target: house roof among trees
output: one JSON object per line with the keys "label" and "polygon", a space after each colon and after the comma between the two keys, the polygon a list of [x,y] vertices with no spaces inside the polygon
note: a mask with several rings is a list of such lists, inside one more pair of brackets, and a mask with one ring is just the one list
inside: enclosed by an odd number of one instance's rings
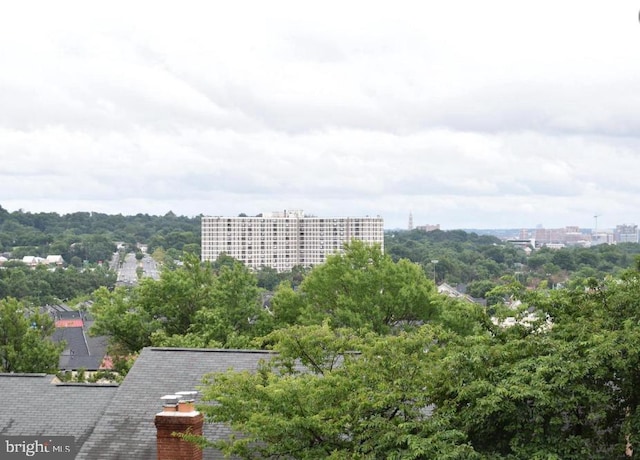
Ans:
{"label": "house roof among trees", "polygon": [[77,384],[56,384],[55,376],[46,374],[0,374],[0,395],[2,407],[0,414],[0,434],[7,436],[74,436],[77,452],[92,433],[93,429],[117,390],[117,385]]}
{"label": "house roof among trees", "polygon": [[[261,360],[268,360],[273,353],[266,351],[248,350],[155,348],[144,348],[115,394],[112,402],[97,423],[89,440],[83,444],[77,459],[94,460],[111,460],[136,458],[145,459],[156,458],[156,430],[153,417],[162,410],[161,397],[179,391],[198,390],[202,384],[203,375],[213,372],[225,371],[229,369],[255,371]],[[229,428],[220,424],[205,424],[204,435],[210,440],[220,439],[229,435]],[[207,448],[204,452],[204,459],[223,459],[222,453]]]}
{"label": "house roof among trees", "polygon": [[[199,390],[203,376],[211,372],[225,371],[229,369],[255,371],[261,360],[268,360],[273,352],[254,350],[185,349],[167,348],[144,348],[121,385],[108,385],[73,383],[56,383],[56,376],[45,374],[0,374],[0,403],[4,409],[0,413],[0,435],[31,436],[42,435],[75,437],[77,458],[86,460],[151,459],[156,458],[156,430],[153,417],[162,410],[161,396],[179,391]],[[225,425],[205,423],[204,434],[209,440],[221,439],[231,433]],[[223,459],[222,453],[205,448],[204,459]]]}
{"label": "house roof among trees", "polygon": [[52,336],[52,341],[57,342],[64,341],[67,345],[59,357],[59,370],[76,370],[83,369],[91,371],[100,369],[101,368],[107,352],[108,338],[104,336],[99,336],[95,337],[88,334],[88,330],[90,326],[90,322],[81,322],[80,327],[57,326]]}

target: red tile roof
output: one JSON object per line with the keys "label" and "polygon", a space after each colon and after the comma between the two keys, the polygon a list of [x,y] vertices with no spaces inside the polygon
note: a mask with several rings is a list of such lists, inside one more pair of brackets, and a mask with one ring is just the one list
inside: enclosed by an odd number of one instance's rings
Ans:
{"label": "red tile roof", "polygon": [[55,327],[57,328],[78,327],[83,327],[83,320],[81,319],[62,319],[64,320],[59,320],[55,321]]}

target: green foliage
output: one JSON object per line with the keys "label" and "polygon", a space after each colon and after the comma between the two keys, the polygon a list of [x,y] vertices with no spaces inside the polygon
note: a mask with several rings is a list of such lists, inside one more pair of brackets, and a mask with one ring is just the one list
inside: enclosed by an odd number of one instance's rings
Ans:
{"label": "green foliage", "polygon": [[21,263],[4,267],[0,272],[0,298],[12,297],[30,304],[39,305],[50,304],[88,294],[101,286],[113,287],[116,280],[116,274],[108,269],[101,267],[85,270],[78,270],[72,267],[66,269],[58,268],[51,270],[44,266],[39,266],[33,269]]}
{"label": "green foliage", "polygon": [[186,333],[193,322],[196,312],[211,304],[211,297],[215,281],[215,277],[211,264],[202,264],[194,255],[185,255],[183,266],[173,271],[162,271],[160,280],[154,280],[147,278],[141,281],[136,290],[139,308],[163,322],[162,329],[169,335]]}
{"label": "green foliage", "polygon": [[437,354],[430,356],[437,334],[436,330],[426,326],[411,334],[382,337],[372,335],[360,336],[347,329],[336,330],[325,326],[294,327],[269,336],[278,354],[255,374],[227,372],[210,376],[204,396],[204,401],[216,401],[213,405],[200,406],[209,420],[231,423],[232,428],[246,435],[214,444],[228,455],[236,455],[245,458],[269,457],[354,459],[363,458],[474,458],[471,446],[465,443],[463,434],[450,426],[445,417],[433,418],[429,416],[431,400],[424,388]]}
{"label": "green foliage", "polygon": [[[405,258],[419,264],[429,272],[429,276],[433,277],[434,269],[438,284],[445,281],[450,284],[467,283],[475,281],[496,279],[505,274],[513,273],[517,264],[525,263],[526,256],[523,250],[502,242],[497,238],[489,236],[479,236],[474,233],[466,233],[460,230],[448,231],[437,230],[428,232],[414,230],[412,231],[396,231],[385,234],[385,252],[395,260]],[[433,265],[432,260],[438,260],[437,264]]]}
{"label": "green foliage", "polygon": [[[421,327],[390,335],[334,327],[329,323],[306,326],[296,325],[270,333],[261,343],[278,352],[254,374],[229,371],[207,377],[205,399],[216,404],[201,407],[210,420],[227,423],[247,437],[233,437],[215,444],[226,453],[254,459],[257,455],[299,458],[415,458],[542,459],[622,459],[628,442],[633,448],[640,434],[640,272],[629,269],[616,278],[586,280],[580,290],[527,290],[512,277],[505,277],[494,292],[522,303],[518,308],[503,306],[504,313],[519,319],[512,327],[496,326],[478,307],[441,298],[439,318]],[[286,305],[297,299],[305,309],[305,298],[282,286]],[[354,271],[362,270],[362,265],[353,263]],[[353,290],[359,297],[363,291]]]}
{"label": "green foliage", "polygon": [[306,277],[297,291],[293,292],[290,287],[283,285],[276,293],[272,301],[273,313],[278,324],[320,324],[329,319],[331,326],[338,328],[369,329],[379,333],[389,332],[393,328],[411,326],[430,319],[438,315],[434,301],[435,291],[434,286],[419,266],[404,259],[395,262],[387,255],[383,254],[378,246],[370,246],[358,241],[345,246],[344,254],[330,256],[325,264],[315,267]]}
{"label": "green foliage", "polygon": [[79,212],[62,215],[55,213],[31,213],[20,210],[9,213],[5,211],[0,217],[0,250],[11,252],[15,258],[25,255],[45,256],[51,254],[60,254],[69,263],[76,258],[94,263],[109,260],[115,249],[114,241],[124,241],[132,248],[139,242],[149,242],[149,252],[160,246],[166,250],[171,249],[191,252],[200,245],[200,217],[191,218],[178,216],[170,212],[163,216],[152,216],[145,214],[138,214],[134,216],[110,215],[93,212]]}
{"label": "green foliage", "polygon": [[[478,288],[474,283],[487,282],[495,283],[504,275],[517,276],[524,285],[532,288],[537,287],[541,281],[547,280],[547,288],[551,288],[576,278],[575,273],[581,273],[578,277],[593,276],[602,280],[607,274],[616,274],[633,266],[635,257],[640,253],[640,243],[623,243],[615,245],[598,245],[590,248],[570,247],[559,249],[552,249],[545,247],[536,250],[529,256],[521,249],[501,241],[497,238],[458,231],[438,231],[427,232],[416,230],[389,232],[385,234],[385,251],[395,260],[405,258],[422,265],[432,278],[434,270],[438,284],[445,281],[451,285],[464,284]],[[477,291],[471,295],[478,298]],[[434,267],[432,260],[438,260]]]}
{"label": "green foliage", "polygon": [[182,266],[172,270],[164,270],[159,280],[144,278],[135,288],[117,288],[111,292],[105,289],[96,290],[93,312],[96,320],[91,333],[109,335],[114,348],[122,354],[134,353],[151,344],[158,346],[219,347],[248,347],[252,338],[269,333],[272,328],[271,316],[262,307],[255,276],[242,264],[232,259],[230,264],[219,265],[220,269],[216,273],[212,264],[200,262],[195,255],[186,254]]}
{"label": "green foliage", "polygon": [[0,300],[0,372],[52,373],[57,370],[59,356],[64,347],[63,343],[55,344],[49,340],[54,328],[53,322],[48,315],[36,313],[28,310],[16,299],[9,298]]}
{"label": "green foliage", "polygon": [[92,307],[92,311],[95,321],[90,330],[93,335],[102,335],[109,336],[112,347],[112,353],[116,355],[126,355],[137,352],[146,346],[150,345],[150,334],[161,327],[160,321],[149,312],[139,306],[135,289],[120,287],[110,291],[103,287],[98,289],[94,294],[94,303]]}
{"label": "green foliage", "polygon": [[205,337],[207,342],[219,342],[226,346],[228,341],[235,336],[244,336],[250,338],[266,334],[272,329],[271,317],[261,305],[260,292],[257,286],[256,278],[243,264],[236,262],[232,265],[223,265],[217,276],[209,299],[210,303],[196,313],[194,321],[190,331]]}
{"label": "green foliage", "polygon": [[262,266],[256,273],[258,286],[269,291],[275,291],[277,287],[282,281],[282,279],[276,269],[270,267]]}
{"label": "green foliage", "polygon": [[67,242],[71,242],[66,250],[62,251],[63,258],[68,261],[75,256],[90,263],[94,263],[107,261],[111,259],[112,255],[116,250],[116,246],[113,241],[107,235],[94,234],[86,235],[71,239]]}
{"label": "green foliage", "polygon": [[463,336],[477,334],[487,330],[489,321],[484,307],[478,304],[442,296],[439,302],[439,316],[432,321],[438,323],[448,331],[452,331]]}
{"label": "green foliage", "polygon": [[200,334],[195,333],[175,334],[170,336],[162,329],[156,330],[158,331],[153,332],[150,338],[152,346],[161,347],[186,348],[222,348],[222,343],[208,340]]}
{"label": "green foliage", "polygon": [[274,269],[270,267],[263,266],[256,272],[258,288],[259,287],[266,290],[272,292],[276,290],[280,284],[285,283],[290,286],[297,288],[302,282],[305,276],[310,272],[310,268],[306,268],[301,266],[294,266],[290,271],[278,272]]}
{"label": "green foliage", "polygon": [[[540,320],[530,326],[516,326],[506,329],[494,328],[491,335],[470,336],[451,344],[437,379],[440,383],[434,402],[439,407],[451,409],[455,426],[463,428],[475,449],[493,458],[526,458],[599,459],[622,458],[627,437],[637,439],[640,427],[636,423],[640,398],[640,354],[636,351],[640,345],[640,297],[638,272],[629,272],[621,279],[611,279],[601,284],[593,280],[588,291],[528,291],[520,294],[524,307],[535,308]],[[546,323],[547,314],[552,323]]]}

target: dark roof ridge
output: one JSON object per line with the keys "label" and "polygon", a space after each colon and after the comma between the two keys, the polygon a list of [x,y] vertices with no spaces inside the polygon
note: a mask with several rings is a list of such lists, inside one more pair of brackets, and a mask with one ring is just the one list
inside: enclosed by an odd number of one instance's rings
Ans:
{"label": "dark roof ridge", "polygon": [[161,347],[144,347],[152,351],[159,351],[182,352],[202,352],[209,353],[213,352],[232,353],[246,353],[269,354],[279,354],[273,350],[249,349],[234,349],[212,348],[183,348]]}
{"label": "dark roof ridge", "polygon": [[98,387],[117,387],[121,386],[117,383],[100,383],[94,382],[96,383],[90,382],[56,382],[54,386],[61,387],[65,386],[82,387],[89,387],[93,388]]}
{"label": "dark roof ridge", "polygon": [[8,373],[0,373],[0,377],[38,377],[43,378],[41,377],[46,377],[51,374],[41,373],[15,373],[12,372]]}

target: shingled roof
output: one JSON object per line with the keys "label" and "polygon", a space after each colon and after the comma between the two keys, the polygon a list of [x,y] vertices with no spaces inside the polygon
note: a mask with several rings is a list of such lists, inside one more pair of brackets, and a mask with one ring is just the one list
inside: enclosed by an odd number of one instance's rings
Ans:
{"label": "shingled roof", "polygon": [[54,383],[58,380],[53,375],[41,374],[0,374],[0,395],[2,407],[0,411],[0,435],[17,436],[71,436],[75,438],[76,451],[79,451],[83,444],[89,437],[106,407],[116,393],[117,385],[77,384]]}
{"label": "shingled roof", "polygon": [[106,336],[99,336],[95,337],[87,333],[94,321],[87,319],[83,312],[75,311],[56,311],[51,314],[56,320],[56,328],[51,338],[55,342],[64,342],[66,345],[60,356],[58,368],[61,370],[76,370],[83,369],[89,371],[93,371],[101,369],[107,353],[108,339]]}
{"label": "shingled roof", "polygon": [[[202,384],[202,377],[207,373],[225,371],[229,369],[255,371],[260,361],[270,359],[272,352],[255,350],[185,349],[150,347],[143,350],[114,396],[112,402],[102,415],[88,440],[84,442],[76,459],[89,460],[106,460],[155,459],[157,454],[156,447],[156,430],[153,417],[162,410],[160,397],[167,394],[198,389]],[[204,435],[211,440],[224,438],[230,433],[228,427],[218,424],[205,424]],[[204,459],[212,460],[225,458],[221,453],[207,448],[204,452]]]}

